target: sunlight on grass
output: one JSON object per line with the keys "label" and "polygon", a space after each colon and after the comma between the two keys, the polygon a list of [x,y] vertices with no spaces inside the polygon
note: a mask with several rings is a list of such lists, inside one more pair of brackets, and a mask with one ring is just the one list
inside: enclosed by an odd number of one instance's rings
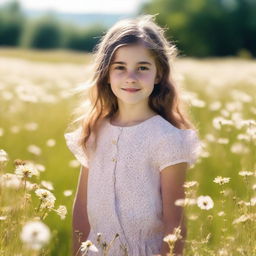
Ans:
{"label": "sunlight on grass", "polygon": [[[29,255],[31,249],[35,255],[68,255],[71,250],[71,214],[79,170],[79,163],[75,160],[66,146],[63,135],[70,120],[70,115],[77,100],[76,96],[71,94],[71,90],[86,80],[91,68],[85,65],[92,59],[89,54],[60,51],[31,51],[6,48],[0,50],[0,99],[1,103],[0,126],[0,162],[5,164],[1,165],[0,186],[1,197],[0,204],[0,255]],[[200,59],[184,58],[177,61],[174,65],[175,78],[182,92],[182,97],[191,109],[190,114],[199,130],[199,134],[203,145],[203,149],[197,162],[187,174],[187,181],[184,185],[186,193],[186,200],[177,200],[176,204],[186,209],[187,225],[188,231],[184,256],[199,256],[210,255],[217,256],[256,255],[255,239],[256,235],[256,166],[255,158],[256,152],[255,144],[256,140],[256,62],[252,60],[232,59]],[[27,248],[23,243],[28,244],[29,238],[19,238],[26,220],[42,221],[26,228],[27,231],[34,227],[44,234],[40,249],[45,254],[34,248]],[[99,244],[93,245],[88,241],[80,241],[84,256],[90,250],[104,251],[109,242],[104,240],[104,234],[100,234]],[[25,159],[34,163],[40,176],[29,174],[24,179],[24,169],[16,167]],[[67,217],[61,221],[53,206],[54,199],[67,207]],[[46,212],[35,209],[48,205],[39,203],[44,193],[51,199]],[[178,231],[165,238],[171,249],[176,240],[180,239]],[[13,230],[10,234],[4,230]],[[58,210],[65,212],[63,207]],[[5,160],[8,155],[9,161]]]}

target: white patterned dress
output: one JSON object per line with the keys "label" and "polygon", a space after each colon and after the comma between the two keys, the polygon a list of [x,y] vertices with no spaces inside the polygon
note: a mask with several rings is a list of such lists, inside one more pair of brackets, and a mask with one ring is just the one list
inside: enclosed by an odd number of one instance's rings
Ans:
{"label": "white patterned dress", "polygon": [[[196,162],[201,145],[197,132],[191,129],[187,130],[178,129],[172,125],[160,115],[156,115],[138,124],[124,127],[112,125],[109,119],[105,119],[100,129],[96,150],[87,154],[78,145],[78,140],[81,128],[69,133],[64,134],[68,148],[82,165],[89,168],[87,199],[87,212],[91,229],[88,238],[99,248],[96,241],[97,233],[102,233],[103,240],[109,243],[118,232],[119,236],[115,241],[109,251],[109,256],[121,256],[125,254],[120,245],[125,245],[129,256],[147,256],[159,254],[162,243],[163,235],[162,204],[160,186],[160,173],[165,167],[182,162],[188,162],[190,166]],[[95,252],[89,252],[89,255],[102,255]]]}

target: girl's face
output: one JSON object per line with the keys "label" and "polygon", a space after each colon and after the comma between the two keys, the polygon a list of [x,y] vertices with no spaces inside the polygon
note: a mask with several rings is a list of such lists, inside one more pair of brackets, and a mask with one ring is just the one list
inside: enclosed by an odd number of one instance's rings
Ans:
{"label": "girl's face", "polygon": [[117,49],[114,55],[110,65],[108,82],[110,83],[112,91],[117,98],[118,102],[122,101],[122,103],[133,104],[148,104],[148,98],[152,92],[154,88],[154,84],[158,83],[157,74],[157,70],[154,58],[150,54],[149,50],[142,45],[137,44],[135,45],[131,45],[123,46]]}

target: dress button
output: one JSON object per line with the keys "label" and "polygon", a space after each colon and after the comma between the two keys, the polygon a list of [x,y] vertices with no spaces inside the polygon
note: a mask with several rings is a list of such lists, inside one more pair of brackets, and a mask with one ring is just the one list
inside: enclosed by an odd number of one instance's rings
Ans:
{"label": "dress button", "polygon": [[112,140],[113,145],[114,144],[117,144],[117,141],[116,140]]}
{"label": "dress button", "polygon": [[112,158],[112,161],[115,162],[117,161],[116,158]]}

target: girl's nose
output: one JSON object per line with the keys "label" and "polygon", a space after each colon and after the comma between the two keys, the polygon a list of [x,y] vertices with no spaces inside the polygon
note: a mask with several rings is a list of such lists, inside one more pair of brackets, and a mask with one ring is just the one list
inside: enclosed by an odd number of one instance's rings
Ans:
{"label": "girl's nose", "polygon": [[127,75],[126,82],[128,83],[132,83],[137,81],[137,77],[134,71],[129,71],[128,73],[127,71]]}

